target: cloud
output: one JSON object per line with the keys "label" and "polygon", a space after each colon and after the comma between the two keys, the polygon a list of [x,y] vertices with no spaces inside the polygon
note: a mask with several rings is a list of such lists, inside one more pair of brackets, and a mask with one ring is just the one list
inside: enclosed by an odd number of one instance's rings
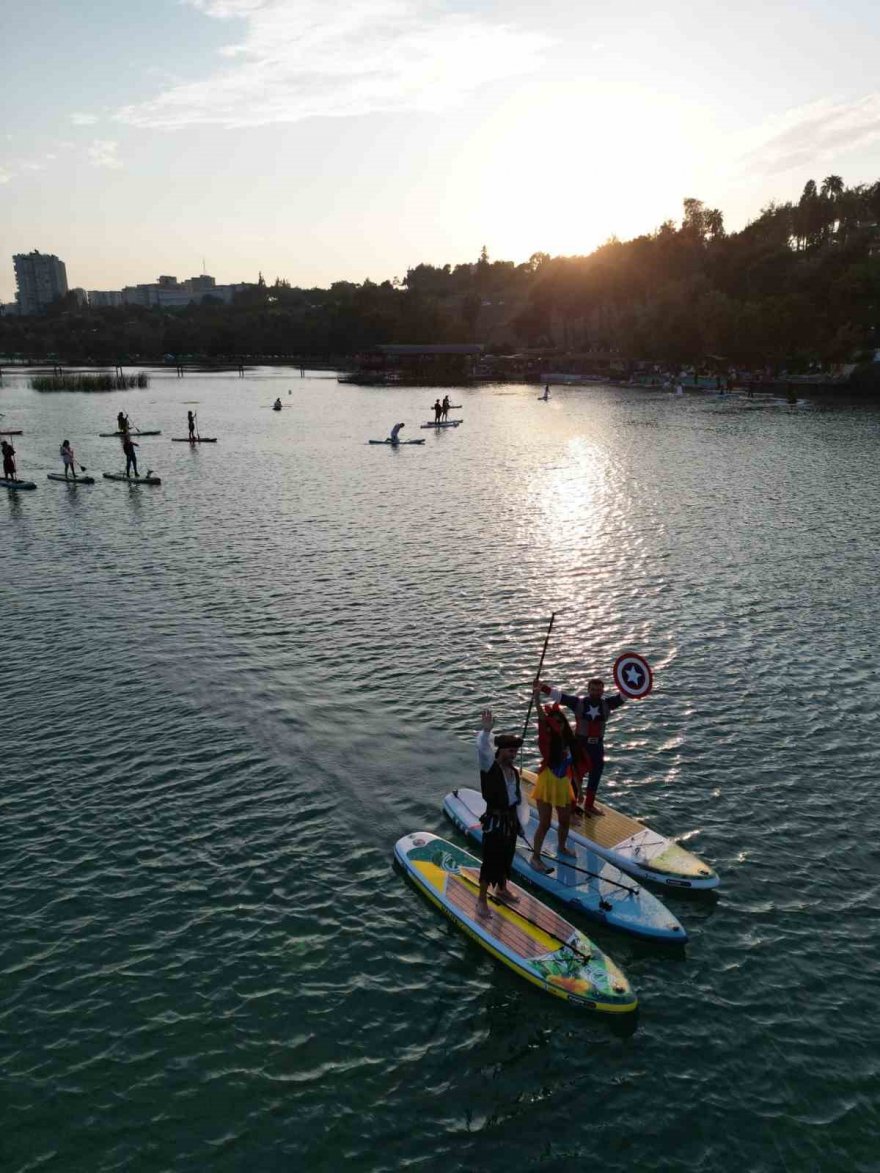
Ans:
{"label": "cloud", "polygon": [[116,154],[118,147],[117,141],[94,139],[86,151],[86,156],[92,165],[99,168],[112,169],[121,169],[123,164]]}
{"label": "cloud", "polygon": [[793,109],[767,123],[756,131],[745,159],[746,164],[767,174],[783,173],[808,164],[816,164],[838,157],[848,151],[880,140],[880,93],[873,93],[847,103],[837,103],[825,100]]}
{"label": "cloud", "polygon": [[74,125],[83,126],[93,125],[99,121],[98,116],[80,112],[74,112],[69,115],[70,120]]}
{"label": "cloud", "polygon": [[314,116],[350,116],[380,111],[441,110],[455,104],[464,94],[484,83],[533,71],[540,65],[543,52],[551,43],[545,35],[521,30],[472,13],[448,10],[449,0],[186,0],[209,18],[244,24],[242,37],[219,51],[226,64],[200,80],[173,85],[149,101],[120,108],[114,118],[134,126],[165,129],[211,124],[230,128],[294,122]]}

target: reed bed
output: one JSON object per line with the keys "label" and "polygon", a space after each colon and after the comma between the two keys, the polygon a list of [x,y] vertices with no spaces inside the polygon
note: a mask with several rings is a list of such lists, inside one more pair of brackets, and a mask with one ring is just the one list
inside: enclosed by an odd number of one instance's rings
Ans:
{"label": "reed bed", "polygon": [[33,376],[29,382],[32,389],[45,392],[64,391],[91,392],[114,391],[149,387],[149,376],[143,372],[133,375],[119,375],[106,373],[94,374],[75,373],[46,376]]}

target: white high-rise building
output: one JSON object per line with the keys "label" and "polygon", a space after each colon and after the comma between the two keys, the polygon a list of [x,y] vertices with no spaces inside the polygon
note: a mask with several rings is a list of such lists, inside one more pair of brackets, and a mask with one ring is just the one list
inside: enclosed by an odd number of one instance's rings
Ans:
{"label": "white high-rise building", "polygon": [[28,254],[16,254],[13,258],[17,287],[16,297],[21,315],[41,314],[53,302],[67,294],[68,290],[66,270],[64,263],[55,256],[35,250]]}

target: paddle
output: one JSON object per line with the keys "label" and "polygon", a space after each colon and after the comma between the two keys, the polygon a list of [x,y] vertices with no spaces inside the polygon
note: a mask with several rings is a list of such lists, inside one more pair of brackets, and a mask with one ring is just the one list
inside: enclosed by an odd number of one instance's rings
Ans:
{"label": "paddle", "polygon": [[[532,681],[539,680],[547,648],[555,619],[556,614],[554,611],[551,616],[541,655],[538,669]],[[522,732],[523,743],[527,732],[534,699],[534,686],[530,692],[530,700]],[[520,770],[522,770],[522,745],[520,748]]]}
{"label": "paddle", "polygon": [[[593,959],[592,955],[585,954],[568,941],[561,937],[539,921],[533,919],[520,910],[518,905],[509,903],[500,898],[495,894],[487,893],[487,899],[512,912],[523,920],[537,928],[569,950],[576,956],[586,962],[591,962]],[[460,876],[468,882],[477,886],[471,878],[459,872]],[[577,932],[575,927],[571,925],[573,932]]]}
{"label": "paddle", "polygon": [[[551,860],[558,864],[568,867],[577,872],[599,880],[617,887],[631,894],[638,894],[639,888],[615,881],[601,874],[568,862],[558,856],[551,855],[542,851],[539,858]],[[452,793],[477,821],[479,817],[460,796],[457,790]],[[521,836],[530,850],[534,851],[533,845],[529,840],[521,823]],[[601,905],[607,908],[612,907],[603,901]]]}

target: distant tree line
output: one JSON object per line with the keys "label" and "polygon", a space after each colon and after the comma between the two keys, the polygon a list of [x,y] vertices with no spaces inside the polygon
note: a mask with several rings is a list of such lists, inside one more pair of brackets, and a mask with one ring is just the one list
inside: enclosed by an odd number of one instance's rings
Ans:
{"label": "distant tree line", "polygon": [[210,299],[184,309],[82,308],[70,296],[39,318],[0,317],[0,354],[55,358],[69,363],[158,361],[167,356],[213,360],[297,356],[337,358],[354,356],[382,343],[480,342],[496,353],[543,350],[676,365],[720,361],[741,366],[797,370],[866,358],[880,345],[880,182],[848,188],[833,174],[819,184],[809,181],[797,203],[771,203],[740,232],[726,233],[722,213],[693,198],[685,199],[681,224],[666,221],[656,231],[625,242],[613,238],[587,256],[552,257],[538,251],[524,264],[490,260],[485,248],[476,262],[453,266],[417,265],[402,280],[337,282],[326,289],[299,289],[282,280],[260,284],[228,306]]}

